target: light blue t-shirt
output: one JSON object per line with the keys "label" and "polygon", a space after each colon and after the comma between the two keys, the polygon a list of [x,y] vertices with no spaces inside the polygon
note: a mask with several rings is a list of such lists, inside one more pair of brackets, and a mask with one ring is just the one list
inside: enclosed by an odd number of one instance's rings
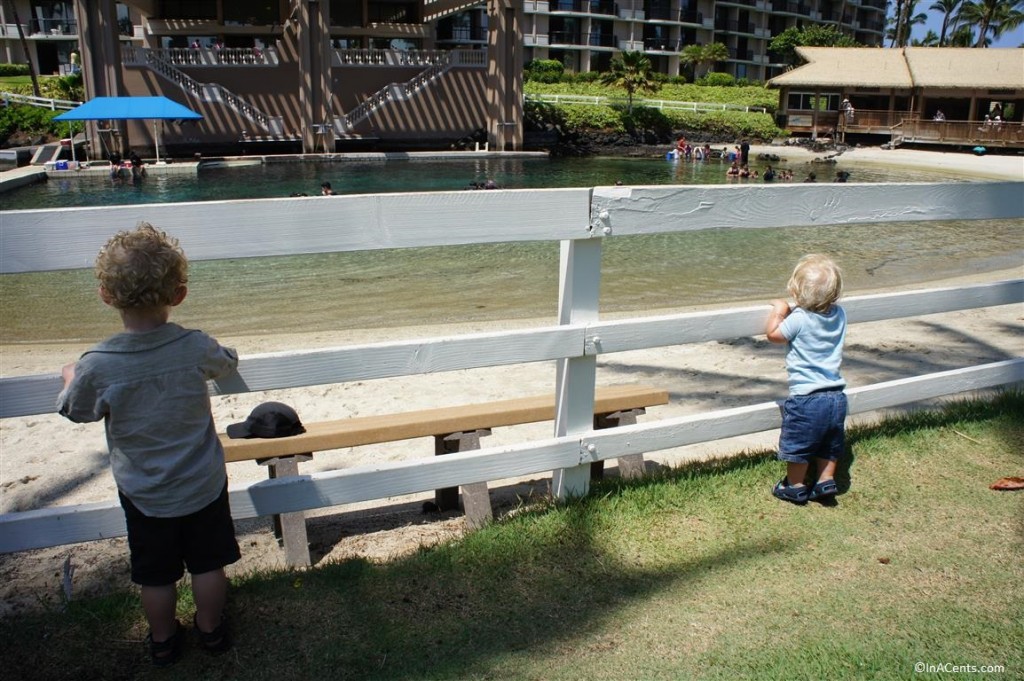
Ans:
{"label": "light blue t-shirt", "polygon": [[840,373],[846,329],[846,315],[842,307],[834,304],[826,314],[816,313],[795,307],[778,328],[787,341],[786,365],[789,378],[790,395],[806,395],[821,389],[845,387],[846,383]]}

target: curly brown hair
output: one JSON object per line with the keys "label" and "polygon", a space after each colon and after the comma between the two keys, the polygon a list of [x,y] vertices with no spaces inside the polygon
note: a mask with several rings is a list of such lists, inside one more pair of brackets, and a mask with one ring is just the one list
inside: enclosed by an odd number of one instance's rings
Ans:
{"label": "curly brown hair", "polygon": [[112,306],[119,309],[139,309],[152,308],[172,304],[178,289],[188,283],[188,261],[177,240],[158,230],[148,223],[140,222],[134,230],[119,232],[110,239],[100,251],[95,264],[95,271],[101,287],[109,298]]}

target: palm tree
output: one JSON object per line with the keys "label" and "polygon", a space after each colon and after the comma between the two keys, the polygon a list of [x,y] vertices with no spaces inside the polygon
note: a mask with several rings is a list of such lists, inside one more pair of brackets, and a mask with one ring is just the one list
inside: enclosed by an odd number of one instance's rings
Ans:
{"label": "palm tree", "polygon": [[26,60],[28,63],[29,71],[35,97],[41,97],[41,92],[34,64],[33,64],[24,32],[17,10],[12,0],[4,0],[4,3],[16,26],[19,37]]}
{"label": "palm tree", "polygon": [[928,30],[928,31],[924,38],[919,40],[915,39],[911,41],[911,45],[917,47],[934,47],[939,46],[940,42],[939,35],[932,30]]}
{"label": "palm tree", "polygon": [[728,59],[730,55],[727,46],[717,42],[704,45],[693,44],[685,46],[681,53],[681,61],[685,64],[689,65],[694,68],[694,75],[696,80],[696,71],[699,66],[707,66],[708,73],[715,63]]}
{"label": "palm tree", "polygon": [[1003,33],[1014,29],[1024,23],[1024,0],[967,0],[963,4],[958,15],[958,21],[963,24],[969,24],[978,26],[978,37],[974,47],[987,47],[987,39],[990,33],[993,39],[999,38]]}
{"label": "palm tree", "polygon": [[612,58],[610,65],[610,70],[602,74],[601,80],[603,84],[623,87],[626,91],[628,102],[628,113],[632,114],[634,94],[638,92],[656,92],[661,86],[652,79],[652,65],[650,59],[641,52],[637,51],[625,51]]}
{"label": "palm tree", "polygon": [[891,40],[890,47],[906,47],[910,40],[913,26],[924,24],[927,20],[927,16],[924,12],[914,14],[918,0],[897,0],[897,13],[893,20],[894,24],[887,34]]}
{"label": "palm tree", "polygon": [[937,0],[928,8],[930,10],[942,13],[943,19],[939,36],[939,46],[946,46],[947,33],[951,34],[956,27],[957,19],[957,11],[959,8],[962,0]]}

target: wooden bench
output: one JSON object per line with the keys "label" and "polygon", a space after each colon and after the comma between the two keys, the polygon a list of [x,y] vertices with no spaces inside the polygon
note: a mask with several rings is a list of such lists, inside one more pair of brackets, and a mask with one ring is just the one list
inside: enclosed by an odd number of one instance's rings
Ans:
{"label": "wooden bench", "polygon": [[[546,395],[385,415],[353,418],[303,424],[307,432],[292,437],[269,439],[229,439],[226,434],[219,434],[227,462],[254,460],[269,467],[269,476],[274,478],[298,475],[298,462],[311,460],[313,452],[425,437],[435,437],[435,455],[480,449],[480,437],[489,435],[494,427],[517,425],[555,419],[554,395]],[[594,428],[600,429],[636,423],[636,416],[644,413],[646,407],[668,404],[668,391],[647,386],[624,385],[597,388],[594,411]],[[275,532],[283,544],[288,566],[310,565],[304,516],[301,511],[274,516]],[[487,482],[462,486],[462,504],[469,526],[477,528],[492,517]],[[435,502],[440,511],[459,508],[459,488],[446,488],[435,491]],[[643,454],[619,458],[619,469],[625,478],[642,474],[644,468]],[[591,477],[601,477],[604,461],[592,464]]]}

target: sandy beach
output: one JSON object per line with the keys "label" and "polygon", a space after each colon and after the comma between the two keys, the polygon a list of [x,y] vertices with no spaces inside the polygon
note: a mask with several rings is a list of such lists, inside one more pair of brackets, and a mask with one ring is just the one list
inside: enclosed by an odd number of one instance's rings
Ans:
{"label": "sandy beach", "polygon": [[[651,409],[643,421],[776,400],[786,395],[783,351],[761,337],[721,342],[662,348],[601,356],[598,362],[598,385],[633,383],[665,387],[670,393],[670,405]],[[1008,306],[851,326],[848,337],[843,371],[851,387],[1024,355],[1024,305]],[[213,398],[218,430],[243,419],[260,401],[277,400],[291,404],[305,422],[439,407],[553,392],[555,366],[541,363]],[[54,414],[4,420],[0,426],[0,513],[113,500],[116,494],[106,457],[102,425],[75,425]],[[311,552],[316,562],[359,556],[382,561],[458,535],[464,530],[461,514],[423,514],[421,504],[430,494],[322,510],[308,514]],[[74,595],[97,593],[128,584],[127,551],[124,540],[110,540],[0,556],[0,616],[60,600],[63,562],[69,558],[75,567]],[[397,328],[310,334],[219,338],[242,355],[500,329],[499,323]],[[1024,158],[874,148],[845,151],[850,161],[912,167],[939,167],[973,177],[1024,181]],[[300,468],[307,473],[368,464],[433,456],[433,441],[426,439],[318,454]],[[85,346],[32,344],[0,346],[0,376],[52,373],[82,352]],[[271,532],[269,518],[238,523],[243,559],[229,570],[234,575],[283,565],[283,554]],[[650,454],[646,458],[650,467],[775,446],[776,431]],[[497,513],[506,512],[530,497],[546,494],[547,476],[532,479],[499,481],[491,485]],[[482,445],[493,446],[550,436],[551,423],[498,429]],[[1024,263],[1012,270],[916,285],[914,289],[1024,277]],[[266,469],[250,461],[228,465],[230,485],[241,486],[266,478]],[[750,154],[769,153],[796,160],[822,156],[797,147],[753,147]],[[630,316],[661,314],[683,310],[644,310]],[[846,296],[877,292],[848,290]]]}

